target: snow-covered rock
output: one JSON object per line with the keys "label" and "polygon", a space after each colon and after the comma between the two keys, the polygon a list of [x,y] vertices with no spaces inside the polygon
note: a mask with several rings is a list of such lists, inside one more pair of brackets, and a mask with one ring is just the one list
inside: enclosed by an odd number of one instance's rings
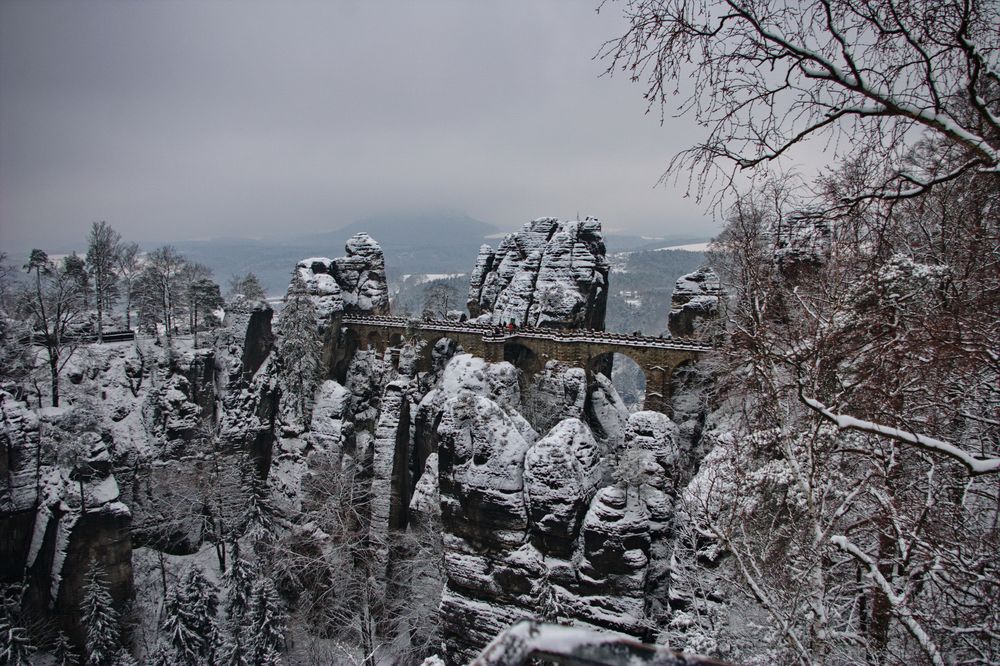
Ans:
{"label": "snow-covered rock", "polygon": [[555,360],[549,360],[543,370],[533,376],[524,411],[532,425],[540,432],[544,432],[566,418],[582,418],[587,396],[587,379],[585,370],[567,365]]}
{"label": "snow-covered rock", "polygon": [[542,552],[566,559],[571,558],[578,533],[579,523],[587,506],[602,481],[604,456],[588,427],[580,419],[570,418],[560,422],[530,448],[525,458],[524,469],[525,496],[528,506],[530,524],[529,531],[533,542]]}
{"label": "snow-covered rock", "polygon": [[673,337],[688,337],[694,335],[699,329],[702,321],[716,317],[719,312],[719,300],[722,294],[721,283],[718,276],[711,268],[704,267],[681,277],[676,282],[671,301],[671,309],[668,316],[668,330]]}
{"label": "snow-covered rock", "polygon": [[809,211],[802,211],[786,218],[780,228],[775,231],[775,258],[782,273],[788,276],[795,275],[802,270],[821,265],[829,258],[832,245],[833,230],[831,222],[820,213]]}
{"label": "snow-covered rock", "polygon": [[465,390],[446,403],[439,429],[439,462],[442,515],[451,532],[478,543],[489,544],[497,548],[516,547],[522,543],[527,525],[527,515],[522,495],[523,487],[524,456],[530,444],[520,433],[510,416],[498,405],[489,399]]}
{"label": "snow-covered rock", "polygon": [[346,255],[338,258],[317,257],[307,258],[298,262],[296,270],[306,286],[306,290],[315,305],[318,323],[321,327],[325,327],[333,316],[341,312],[365,312],[377,314],[388,314],[389,300],[383,252],[380,245],[367,234],[357,233],[348,240],[345,247]]}
{"label": "snow-covered rock", "polygon": [[581,221],[563,221],[549,217],[526,223],[520,232],[508,234],[494,251],[488,246],[482,247],[471,275],[468,307],[473,317],[495,324],[504,324],[513,321],[520,326],[572,327],[602,329],[606,312],[608,264],[600,222],[594,217]]}
{"label": "snow-covered rock", "polygon": [[332,380],[326,380],[320,384],[316,392],[311,418],[310,429],[312,440],[315,446],[338,454],[342,451],[347,433],[344,425],[350,427],[350,423],[345,423],[345,419],[350,416],[348,412],[349,394],[346,388]]}

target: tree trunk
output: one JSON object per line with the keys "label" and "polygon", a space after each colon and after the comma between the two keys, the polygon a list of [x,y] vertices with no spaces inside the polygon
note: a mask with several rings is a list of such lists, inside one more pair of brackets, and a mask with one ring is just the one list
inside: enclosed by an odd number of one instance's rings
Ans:
{"label": "tree trunk", "polygon": [[103,321],[104,299],[104,292],[103,281],[101,278],[101,272],[99,269],[95,277],[95,297],[97,309],[97,340],[99,344],[103,344]]}
{"label": "tree trunk", "polygon": [[51,394],[52,407],[59,407],[59,380],[58,363],[56,359],[50,355]]}
{"label": "tree trunk", "polygon": [[129,285],[126,290],[126,326],[127,330],[131,330],[131,288]]}

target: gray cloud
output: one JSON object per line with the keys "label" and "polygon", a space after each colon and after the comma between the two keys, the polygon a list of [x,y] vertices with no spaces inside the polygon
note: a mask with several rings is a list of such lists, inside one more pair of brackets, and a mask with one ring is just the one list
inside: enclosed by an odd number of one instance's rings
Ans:
{"label": "gray cloud", "polygon": [[105,219],[131,239],[160,240],[332,229],[385,209],[452,209],[509,229],[537,215],[598,214],[611,229],[644,233],[711,233],[716,227],[680,189],[653,188],[669,157],[690,142],[695,130],[689,122],[659,125],[657,114],[646,115],[640,89],[622,78],[599,78],[604,65],[591,59],[602,42],[623,30],[615,5],[598,15],[592,3],[566,0],[501,2],[80,2],[2,2],[0,10],[0,245],[11,247],[78,242],[91,221]]}

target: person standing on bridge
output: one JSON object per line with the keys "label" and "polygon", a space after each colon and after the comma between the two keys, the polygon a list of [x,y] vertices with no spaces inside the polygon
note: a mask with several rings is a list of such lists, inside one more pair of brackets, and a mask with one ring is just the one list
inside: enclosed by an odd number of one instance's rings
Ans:
{"label": "person standing on bridge", "polygon": [[511,320],[510,320],[507,326],[507,330],[508,334],[513,334],[516,329],[516,325],[513,319]]}

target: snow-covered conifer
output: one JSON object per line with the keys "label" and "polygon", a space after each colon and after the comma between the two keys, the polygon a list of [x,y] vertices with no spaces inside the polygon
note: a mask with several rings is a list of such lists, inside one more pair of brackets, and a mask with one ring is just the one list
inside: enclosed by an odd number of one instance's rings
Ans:
{"label": "snow-covered conifer", "polygon": [[562,611],[557,595],[551,581],[548,570],[547,569],[542,578],[537,581],[534,591],[534,603],[533,603],[536,619],[543,622],[558,622]]}
{"label": "snow-covered conifer", "polygon": [[248,627],[249,635],[252,641],[251,663],[257,665],[278,663],[277,656],[284,642],[285,622],[285,614],[277,593],[271,580],[265,577],[258,580],[253,589],[253,597]]}
{"label": "snow-covered conifer", "polygon": [[31,657],[35,650],[31,643],[26,630],[6,609],[0,609],[0,664],[15,666],[27,666],[32,663]]}
{"label": "snow-covered conifer", "polygon": [[250,563],[242,557],[238,540],[234,540],[230,547],[230,565],[224,575],[223,580],[226,592],[226,626],[228,635],[222,650],[222,662],[224,666],[241,666],[249,663],[248,633],[245,627],[252,602],[253,586],[253,575]]}
{"label": "snow-covered conifer", "polygon": [[200,569],[196,567],[189,571],[183,582],[173,588],[167,598],[163,628],[167,635],[167,655],[169,663],[191,665],[214,662],[219,642],[219,636],[215,618],[218,608],[218,599],[216,589],[204,576]]}
{"label": "snow-covered conifer", "polygon": [[240,533],[252,542],[259,558],[263,553],[262,546],[272,543],[275,539],[274,510],[269,497],[269,486],[266,479],[259,479],[253,474],[249,474],[249,490],[246,507],[240,522]]}
{"label": "snow-covered conifer", "polygon": [[308,425],[312,402],[319,374],[321,350],[321,345],[317,329],[315,307],[307,292],[306,284],[296,270],[293,276],[278,324],[277,354],[280,361],[280,375],[282,383],[281,417],[287,431],[300,432]]}
{"label": "snow-covered conifer", "polygon": [[54,659],[53,666],[78,666],[80,660],[78,655],[64,632],[59,631],[52,647],[52,651]]}
{"label": "snow-covered conifer", "polygon": [[234,540],[230,547],[230,565],[224,574],[223,579],[226,592],[226,602],[227,626],[232,634],[236,626],[240,627],[250,607],[253,588],[253,574],[250,562],[242,557],[238,540]]}
{"label": "snow-covered conifer", "polygon": [[108,590],[102,570],[96,564],[88,572],[85,583],[85,590],[81,613],[83,624],[86,629],[86,666],[112,666],[120,646],[119,618]]}
{"label": "snow-covered conifer", "polygon": [[118,650],[114,658],[113,666],[139,666],[139,662],[135,658],[128,650],[123,647]]}

